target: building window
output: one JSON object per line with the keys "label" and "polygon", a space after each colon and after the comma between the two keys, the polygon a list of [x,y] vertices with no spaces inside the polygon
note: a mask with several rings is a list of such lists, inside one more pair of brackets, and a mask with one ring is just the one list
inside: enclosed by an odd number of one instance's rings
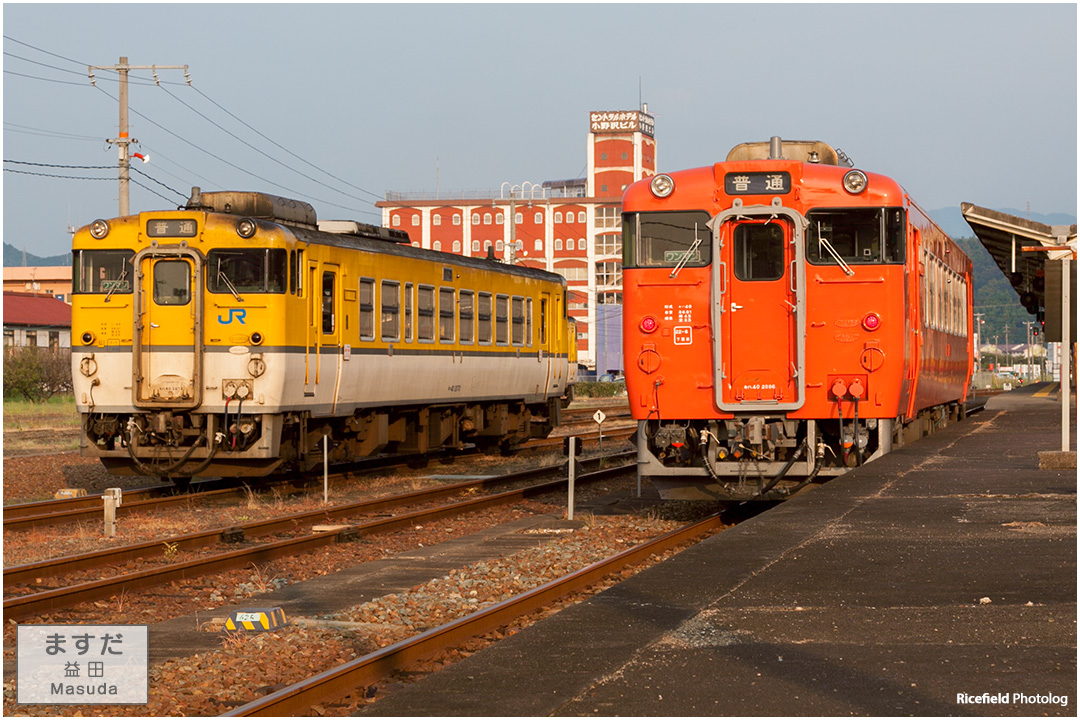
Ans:
{"label": "building window", "polygon": [[607,154],[605,153],[601,153],[601,160],[607,160]]}
{"label": "building window", "polygon": [[495,217],[496,224],[501,225],[504,223],[504,216],[502,212],[496,214],[496,219]]}
{"label": "building window", "polygon": [[575,249],[575,246],[574,241],[572,238],[568,238],[566,242],[566,250],[571,251]]}
{"label": "building window", "polygon": [[523,222],[523,214],[519,212],[518,212],[516,213],[515,214],[515,221],[514,219],[515,224],[522,224]]}
{"label": "building window", "polygon": [[628,154],[625,152],[623,152],[621,157],[622,157],[623,160],[627,160],[628,158]]}
{"label": "building window", "polygon": [[504,243],[502,240],[498,240],[495,245],[495,248],[497,252],[502,252],[504,249]]}
{"label": "building window", "polygon": [[490,225],[492,220],[492,217],[490,213],[485,213],[484,216],[483,224],[486,225]]}
{"label": "building window", "polygon": [[588,281],[588,268],[583,265],[573,265],[571,266],[563,266],[554,268],[554,272],[561,275],[568,281]]}
{"label": "building window", "polygon": [[452,217],[452,224],[456,226],[460,226],[461,224],[461,216],[455,213]]}
{"label": "building window", "polygon": [[536,239],[534,245],[534,250],[539,252],[543,252],[543,239]]}
{"label": "building window", "polygon": [[37,331],[26,331],[25,335],[26,343],[26,347],[37,347]]}
{"label": "building window", "polygon": [[475,252],[480,252],[481,249],[479,240],[473,240],[472,243],[472,251]]}
{"label": "building window", "polygon": [[594,222],[594,226],[598,229],[613,230],[617,230],[621,228],[621,217],[619,207],[613,206],[604,206],[596,208],[596,213]]}
{"label": "building window", "polygon": [[622,284],[622,272],[621,263],[611,261],[596,263],[596,281],[598,286],[617,286]]}
{"label": "building window", "polygon": [[441,242],[439,241],[434,241],[432,245],[432,249],[436,251],[441,251]]}
{"label": "building window", "polygon": [[461,242],[459,241],[454,241],[453,244],[453,252],[456,253],[460,253],[461,249]]}
{"label": "building window", "polygon": [[393,215],[392,218],[392,224],[395,228],[396,227],[400,226],[400,216],[398,215]]}
{"label": "building window", "polygon": [[599,256],[621,256],[622,252],[621,234],[606,234],[596,236],[596,251]]}
{"label": "building window", "polygon": [[477,212],[472,215],[472,224],[475,225],[479,225],[480,223],[480,216]]}
{"label": "building window", "polygon": [[556,212],[554,215],[554,222],[557,223],[562,223],[563,218],[562,213],[563,212]]}
{"label": "building window", "polygon": [[416,227],[420,225],[420,217],[417,215],[413,215],[412,218],[412,224],[415,228]]}
{"label": "building window", "polygon": [[441,216],[437,214],[433,216],[432,221],[434,226],[440,226],[441,224]]}
{"label": "building window", "polygon": [[563,248],[563,242],[561,238],[557,238],[554,242],[554,249],[557,251],[561,251]]}
{"label": "building window", "polygon": [[608,186],[605,184],[601,186],[601,190],[602,192],[606,192],[608,190]]}
{"label": "building window", "polygon": [[579,211],[578,214],[578,222],[583,224],[586,223],[586,212],[584,211]]}
{"label": "building window", "polygon": [[542,224],[543,222],[543,213],[541,212],[536,212],[534,216],[534,223],[537,224]]}
{"label": "building window", "polygon": [[489,239],[484,241],[483,249],[485,253],[489,250],[488,249],[492,247],[492,243]]}

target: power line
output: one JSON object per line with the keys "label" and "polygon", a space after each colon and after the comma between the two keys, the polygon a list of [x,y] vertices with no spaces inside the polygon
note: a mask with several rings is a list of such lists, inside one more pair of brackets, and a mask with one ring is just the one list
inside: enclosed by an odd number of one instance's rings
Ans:
{"label": "power line", "polygon": [[70,165],[54,164],[38,163],[22,161],[8,160],[6,159],[2,162],[20,165],[66,169],[104,169],[109,170],[113,169],[113,166],[86,166]]}
{"label": "power line", "polygon": [[160,181],[141,170],[133,166],[131,169],[156,183],[186,200],[187,196],[183,193],[172,188],[166,185]]}
{"label": "power line", "polygon": [[85,83],[78,83],[70,81],[59,80],[30,75],[4,69],[2,73],[6,74],[54,83],[72,85],[80,87],[86,87]]}
{"label": "power line", "polygon": [[4,122],[5,129],[9,129],[13,132],[22,132],[27,134],[31,134],[64,139],[92,140],[97,142],[101,141],[102,137],[96,136],[78,135],[28,126],[8,122]]}
{"label": "power line", "polygon": [[90,177],[70,176],[23,171],[7,168],[3,168],[3,171],[17,174],[64,179],[83,180],[92,180],[96,181],[101,180],[115,181],[114,177],[101,178],[95,177]]}

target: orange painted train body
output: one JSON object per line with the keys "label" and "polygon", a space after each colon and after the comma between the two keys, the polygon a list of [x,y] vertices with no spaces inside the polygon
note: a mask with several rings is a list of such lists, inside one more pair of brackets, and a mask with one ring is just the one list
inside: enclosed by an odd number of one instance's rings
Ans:
{"label": "orange painted train body", "polygon": [[803,485],[785,476],[837,475],[961,414],[973,366],[971,327],[971,262],[891,178],[839,166],[835,150],[823,143],[774,142],[738,146],[722,164],[643,179],[628,188],[623,199],[624,291],[624,350],[629,403],[638,422],[639,467],[669,498],[776,499]]}

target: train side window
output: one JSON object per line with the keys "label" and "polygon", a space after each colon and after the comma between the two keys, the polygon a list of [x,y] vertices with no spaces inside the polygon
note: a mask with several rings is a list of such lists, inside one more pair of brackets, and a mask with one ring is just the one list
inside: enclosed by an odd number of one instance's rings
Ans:
{"label": "train side window", "polygon": [[324,272],[322,280],[322,332],[325,334],[332,334],[335,330],[335,319],[336,315],[335,311],[334,292],[335,282],[336,276],[334,272]]}
{"label": "train side window", "polygon": [[459,294],[459,330],[460,342],[463,344],[472,344],[474,339],[474,292],[470,290],[461,290]]}
{"label": "train side window", "polygon": [[369,278],[360,278],[358,289],[358,301],[359,309],[357,329],[361,340],[373,340],[375,332],[374,327],[375,285],[374,280]]}
{"label": "train side window", "polygon": [[385,342],[399,341],[400,337],[400,286],[399,282],[383,280],[381,284],[381,339]]}
{"label": "train side window", "polygon": [[771,281],[780,279],[785,271],[785,243],[783,227],[778,223],[739,224],[734,230],[734,270],[736,278],[742,281]]}
{"label": "train side window", "polygon": [[511,301],[511,340],[513,345],[520,346],[524,344],[525,332],[525,321],[524,298],[518,297],[513,297]]}
{"label": "train side window", "polygon": [[526,325],[526,343],[529,348],[533,346],[533,298],[526,298],[526,313],[525,317]]}
{"label": "train side window", "polygon": [[452,288],[440,288],[439,293],[439,332],[440,342],[447,343],[453,343],[455,339],[455,290]]}
{"label": "train side window", "polygon": [[289,294],[296,294],[296,281],[297,265],[296,250],[289,250]]}
{"label": "train side window", "polygon": [[185,260],[158,260],[154,265],[153,295],[154,303],[158,305],[187,305],[191,299],[191,264]]}
{"label": "train side window", "polygon": [[413,338],[413,283],[406,283],[405,287],[404,306],[404,342],[412,342]]}
{"label": "train side window", "polygon": [[486,344],[490,345],[492,340],[492,296],[490,293],[480,292],[478,298],[478,306],[477,310],[478,326],[478,341],[482,344]]}
{"label": "train side window", "polygon": [[304,252],[301,248],[297,250],[290,250],[289,255],[289,276],[288,280],[289,284],[288,293],[300,296],[302,288],[303,268],[304,260],[303,262]]}
{"label": "train side window", "polygon": [[420,342],[433,342],[435,335],[435,287],[420,285],[418,289],[417,312],[417,337]]}
{"label": "train side window", "polygon": [[540,317],[539,321],[540,325],[540,342],[541,346],[545,346],[547,343],[547,326],[548,302],[546,298],[542,298],[540,304]]}
{"label": "train side window", "polygon": [[496,295],[495,302],[495,341],[497,345],[509,345],[509,296],[503,295]]}

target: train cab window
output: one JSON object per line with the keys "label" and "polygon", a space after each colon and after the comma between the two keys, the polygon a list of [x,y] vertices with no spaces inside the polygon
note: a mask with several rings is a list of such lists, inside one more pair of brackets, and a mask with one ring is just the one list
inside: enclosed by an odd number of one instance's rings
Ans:
{"label": "train cab window", "polygon": [[460,342],[464,344],[472,344],[474,339],[474,292],[469,290],[461,290],[459,294],[459,330]]}
{"label": "train cab window", "polygon": [[178,259],[176,260],[158,260],[153,267],[153,302],[158,305],[187,305],[191,299],[191,265],[187,260]]}
{"label": "train cab window", "polygon": [[400,286],[398,282],[384,280],[381,284],[381,339],[385,342],[396,341],[400,339]]}
{"label": "train cab window", "polygon": [[495,302],[495,341],[497,345],[508,345],[510,340],[509,333],[509,297],[504,295],[496,295]]}
{"label": "train cab window", "polygon": [[404,342],[412,342],[413,338],[413,283],[406,283],[405,287],[404,304]]}
{"label": "train cab window", "polygon": [[301,296],[303,275],[304,257],[304,249],[298,249],[289,251],[289,293]]}
{"label": "train cab window", "polygon": [[492,338],[492,294],[481,292],[478,296],[478,306],[477,310],[478,328],[478,341],[482,344],[491,344]]}
{"label": "train cab window", "polygon": [[73,294],[132,294],[132,262],[135,252],[127,250],[75,250],[73,256]]}
{"label": "train cab window", "polygon": [[783,227],[780,223],[745,223],[736,225],[733,236],[733,259],[735,277],[742,281],[770,281],[780,279],[785,271],[785,241]]}
{"label": "train cab window", "polygon": [[228,294],[249,293],[285,293],[287,288],[288,254],[284,249],[271,248],[267,249],[226,249],[210,251],[207,256],[207,288],[211,293]]}
{"label": "train cab window", "polygon": [[357,329],[361,340],[373,340],[375,333],[374,325],[375,289],[374,279],[363,278],[359,280],[358,295],[359,312]]}
{"label": "train cab window", "polygon": [[440,288],[439,293],[439,334],[440,342],[447,343],[453,343],[455,339],[455,290],[452,288]]}
{"label": "train cab window", "polygon": [[525,321],[524,298],[518,297],[514,297],[511,301],[511,340],[513,345],[520,346],[524,344],[525,334]]}
{"label": "train cab window", "polygon": [[322,282],[322,332],[325,334],[332,334],[335,329],[335,314],[334,289],[336,276],[334,272],[324,272]]}
{"label": "train cab window", "polygon": [[628,213],[623,215],[623,243],[624,267],[634,268],[657,267],[674,267],[681,264],[686,267],[700,267],[709,265],[711,261],[711,232],[707,225],[711,216],[705,211],[680,211],[676,212],[660,212]]}
{"label": "train cab window", "polygon": [[848,264],[890,264],[903,263],[906,237],[905,211],[900,208],[848,208],[831,210],[816,210],[808,213],[807,244],[807,257],[810,263],[819,265],[840,264],[839,259]]}
{"label": "train cab window", "polygon": [[435,335],[435,289],[431,286],[418,286],[417,313],[417,337],[419,341],[433,342]]}

